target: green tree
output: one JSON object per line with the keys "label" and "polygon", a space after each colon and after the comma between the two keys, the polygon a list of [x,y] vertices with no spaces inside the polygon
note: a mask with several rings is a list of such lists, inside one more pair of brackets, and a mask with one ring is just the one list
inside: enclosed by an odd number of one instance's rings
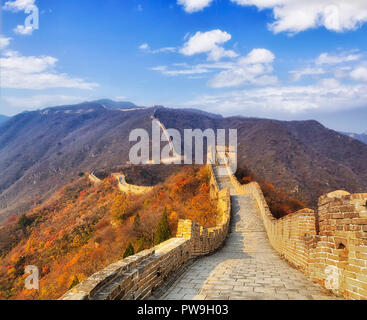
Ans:
{"label": "green tree", "polygon": [[168,216],[166,209],[165,209],[159,222],[157,228],[155,235],[154,243],[156,245],[167,240],[171,237],[171,232],[169,227]]}
{"label": "green tree", "polygon": [[22,214],[18,220],[18,224],[22,230],[26,231],[26,228],[32,224],[33,220],[34,219],[28,218],[26,214]]}
{"label": "green tree", "polygon": [[123,255],[123,258],[126,258],[127,257],[135,254],[134,248],[131,242],[130,241]]}

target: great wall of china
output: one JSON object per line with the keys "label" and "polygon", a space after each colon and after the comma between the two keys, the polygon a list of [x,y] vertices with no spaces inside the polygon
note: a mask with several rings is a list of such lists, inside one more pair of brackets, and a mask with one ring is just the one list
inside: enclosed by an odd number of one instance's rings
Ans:
{"label": "great wall of china", "polygon": [[[356,299],[367,299],[367,193],[359,194],[350,194],[345,191],[337,191],[321,196],[318,203],[318,210],[303,209],[277,220],[272,216],[260,187],[255,181],[242,186],[228,169],[228,175],[223,175],[223,165],[209,165],[211,176],[211,197],[217,199],[220,216],[216,227],[207,229],[199,226],[189,220],[180,220],[176,237],[154,247],[117,262],[90,277],[66,293],[61,299],[67,300],[124,299],[216,299],[333,299],[339,298]],[[170,276],[195,259],[184,273],[164,290],[164,294],[157,294],[159,288],[165,286]],[[132,186],[120,181],[121,175],[115,175],[119,182],[120,190],[124,192],[147,192],[146,187]],[[93,174],[89,177],[93,182],[97,182]]]}
{"label": "great wall of china", "polygon": [[111,175],[113,176],[117,179],[118,183],[119,190],[122,192],[129,193],[129,192],[135,194],[144,194],[152,190],[154,188],[150,186],[140,186],[128,184],[126,181],[126,178],[124,174],[120,173],[115,173]]}
{"label": "great wall of china", "polygon": [[259,185],[255,182],[241,186],[234,176],[230,175],[231,182],[239,194],[251,194],[256,200],[270,243],[284,258],[315,281],[327,286],[337,295],[355,299],[367,299],[367,193],[359,194],[351,194],[345,191],[335,191],[320,197],[318,203],[318,210],[304,209],[277,220],[271,214]]}
{"label": "great wall of china", "polygon": [[217,226],[213,228],[204,228],[189,220],[180,220],[178,226],[176,237],[150,249],[141,252],[110,265],[101,271],[91,276],[66,293],[61,299],[64,300],[89,300],[112,299],[144,299],[149,297],[154,289],[158,288],[167,278],[170,275],[175,272],[189,260],[198,256],[207,254],[216,250],[220,247],[227,235],[230,219],[230,197],[228,188],[220,190],[211,167],[211,195],[217,199],[219,216]]}

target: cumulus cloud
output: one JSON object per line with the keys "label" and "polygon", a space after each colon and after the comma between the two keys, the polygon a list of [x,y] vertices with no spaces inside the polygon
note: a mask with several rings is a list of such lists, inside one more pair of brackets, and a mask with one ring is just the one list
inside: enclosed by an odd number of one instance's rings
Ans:
{"label": "cumulus cloud", "polygon": [[15,12],[24,11],[31,6],[35,5],[35,0],[17,0],[13,1],[6,1],[3,7],[4,10],[6,10]]}
{"label": "cumulus cloud", "polygon": [[4,88],[31,89],[64,88],[92,89],[99,85],[96,83],[88,82],[82,79],[71,77],[65,73],[59,73],[54,69],[57,62],[56,58],[48,56],[23,56],[19,53],[14,51],[8,51],[0,58],[1,72],[1,86]]}
{"label": "cumulus cloud", "polygon": [[355,80],[358,81],[366,81],[367,83],[367,67],[361,66],[360,66],[356,68],[350,73],[350,77]]}
{"label": "cumulus cloud", "polygon": [[197,54],[206,53],[208,57],[208,60],[217,61],[225,57],[234,58],[239,55],[232,50],[225,50],[221,45],[225,43],[231,39],[231,35],[226,32],[217,29],[212,31],[204,32],[198,32],[194,35],[189,38],[188,40],[180,50],[180,54],[181,53],[187,56],[191,56]]}
{"label": "cumulus cloud", "polygon": [[195,107],[201,106],[216,112],[236,114],[246,114],[246,111],[256,111],[256,113],[279,112],[283,112],[296,114],[312,110],[325,111],[333,111],[351,108],[364,107],[367,97],[367,86],[359,84],[355,85],[343,85],[333,80],[320,82],[314,85],[304,86],[271,86],[260,88],[231,91],[222,94],[204,95],[200,96],[193,100],[185,103],[186,106]]}
{"label": "cumulus cloud", "polygon": [[273,70],[272,63],[274,61],[275,57],[273,53],[266,49],[253,49],[248,55],[239,59],[232,67],[217,74],[214,78],[210,80],[208,84],[210,87],[217,88],[232,87],[246,84],[265,85],[273,84],[277,82],[277,77],[269,75]]}
{"label": "cumulus cloud", "polygon": [[270,63],[274,62],[275,57],[274,54],[270,51],[266,49],[253,49],[248,55],[240,60],[240,63],[247,64]]}
{"label": "cumulus cloud", "polygon": [[269,9],[273,10],[275,21],[268,26],[274,33],[285,32],[295,33],[312,28],[321,27],[325,27],[326,29],[338,32],[355,29],[367,21],[367,2],[364,0],[325,0],[321,1],[317,0],[262,0],[230,0],[242,6],[255,6],[260,9]]}
{"label": "cumulus cloud", "polygon": [[362,55],[358,54],[347,54],[343,53],[338,55],[334,55],[327,53],[323,53],[316,59],[315,63],[318,65],[327,64],[338,64],[348,62],[356,61],[360,59]]}
{"label": "cumulus cloud", "polygon": [[4,37],[0,35],[0,50],[2,50],[6,48],[10,43],[10,42],[12,39],[8,37]]}
{"label": "cumulus cloud", "polygon": [[191,13],[203,10],[206,7],[210,6],[210,4],[214,1],[212,0],[178,0],[177,2],[178,4],[183,6],[185,11],[189,13]]}
{"label": "cumulus cloud", "polygon": [[[297,33],[311,28],[324,27],[329,30],[337,32],[356,29],[367,21],[367,1],[363,0],[292,0],[230,0],[240,6],[255,6],[260,10],[267,9],[272,10],[275,22],[268,24],[269,29],[275,33],[286,32],[293,33]],[[178,0],[178,4],[183,5],[185,10],[190,13],[201,10],[213,3],[209,0]]]}

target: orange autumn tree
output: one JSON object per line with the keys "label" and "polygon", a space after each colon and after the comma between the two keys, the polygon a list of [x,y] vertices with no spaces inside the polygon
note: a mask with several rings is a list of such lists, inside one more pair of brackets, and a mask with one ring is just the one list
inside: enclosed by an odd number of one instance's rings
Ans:
{"label": "orange autumn tree", "polygon": [[258,181],[268,205],[271,212],[274,217],[278,219],[292,213],[304,208],[304,204],[298,200],[290,196],[284,191],[280,189],[275,188],[273,184],[266,183],[260,179],[256,179],[253,173],[248,168],[244,167],[239,167],[235,174],[238,180],[243,184],[247,184],[253,181]]}
{"label": "orange autumn tree", "polygon": [[[178,219],[190,219],[207,227],[215,226],[216,217],[216,203],[211,200],[209,194],[209,170],[205,167],[187,166],[158,185],[148,194],[142,195],[122,194],[117,187],[117,181],[111,177],[104,179],[101,184],[93,185],[84,175],[63,188],[50,200],[19,218],[10,218],[0,231],[0,299],[57,299],[70,288],[111,263],[121,259],[130,242],[136,252],[153,246],[160,218],[165,209],[171,236],[176,234]],[[36,265],[40,271],[40,290],[24,290],[24,269],[26,265]]]}

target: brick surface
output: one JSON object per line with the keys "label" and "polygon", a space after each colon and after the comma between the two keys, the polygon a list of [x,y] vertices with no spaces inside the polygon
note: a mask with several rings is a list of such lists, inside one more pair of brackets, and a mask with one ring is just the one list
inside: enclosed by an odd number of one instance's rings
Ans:
{"label": "brick surface", "polygon": [[[293,300],[300,299],[310,300],[315,299],[336,299],[336,297],[328,292],[319,285],[313,282],[300,272],[292,267],[274,251],[270,245],[259,213],[257,204],[252,195],[239,195],[236,191],[229,178],[219,177],[218,182],[220,188],[230,187],[232,207],[232,218],[231,229],[223,248],[211,255],[201,258],[192,264],[180,278],[159,298],[164,300],[177,298],[209,300],[224,299],[256,300],[263,299]],[[178,289],[180,294],[176,294]]]}

